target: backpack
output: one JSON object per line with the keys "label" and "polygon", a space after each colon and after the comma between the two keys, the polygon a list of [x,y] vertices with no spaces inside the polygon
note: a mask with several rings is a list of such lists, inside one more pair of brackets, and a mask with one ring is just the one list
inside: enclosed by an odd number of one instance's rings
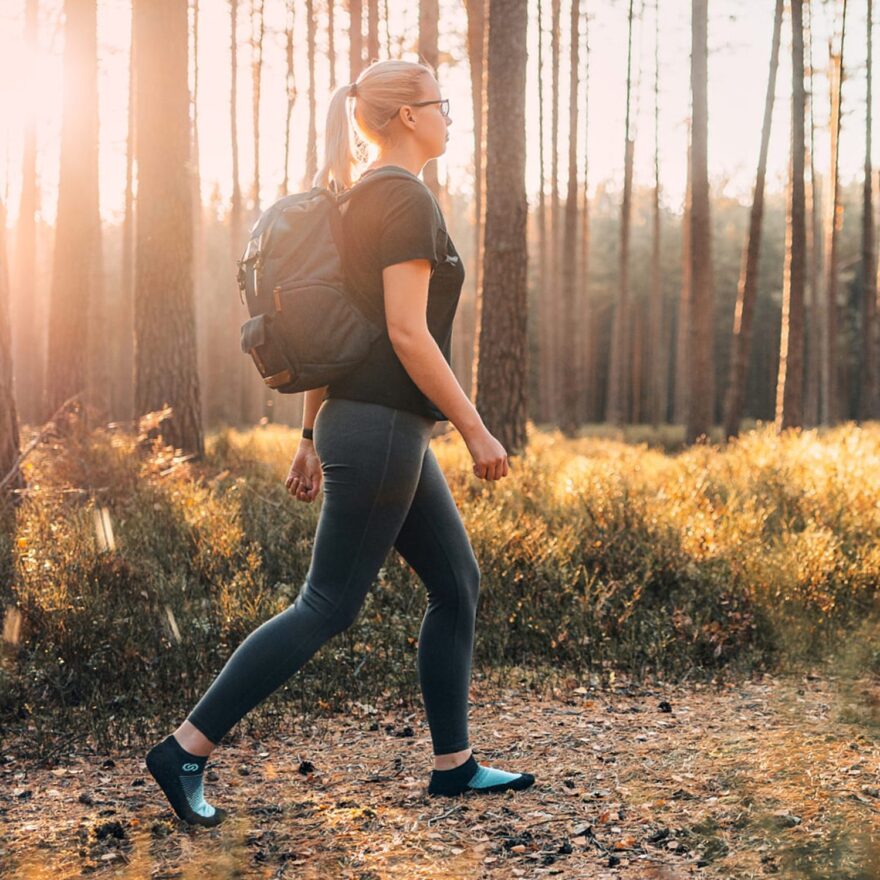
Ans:
{"label": "backpack", "polygon": [[345,282],[342,207],[353,194],[377,179],[413,177],[390,166],[378,169],[343,192],[316,186],[308,191],[284,196],[264,211],[250,230],[250,237],[241,259],[236,261],[240,298],[251,316],[241,327],[241,351],[251,356],[266,386],[286,394],[322,387],[345,375],[366,357],[372,344],[385,330],[381,316],[369,316],[363,302],[356,301]]}

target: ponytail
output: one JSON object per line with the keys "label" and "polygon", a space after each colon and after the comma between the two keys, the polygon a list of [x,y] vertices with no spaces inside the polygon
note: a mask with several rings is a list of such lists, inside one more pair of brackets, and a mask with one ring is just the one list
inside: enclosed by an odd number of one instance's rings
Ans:
{"label": "ponytail", "polygon": [[352,167],[359,152],[356,133],[350,119],[352,109],[349,102],[353,105],[355,99],[349,96],[350,84],[345,84],[334,91],[328,110],[325,129],[324,164],[315,175],[312,182],[313,186],[329,188],[332,180],[337,189],[347,189],[352,184]]}

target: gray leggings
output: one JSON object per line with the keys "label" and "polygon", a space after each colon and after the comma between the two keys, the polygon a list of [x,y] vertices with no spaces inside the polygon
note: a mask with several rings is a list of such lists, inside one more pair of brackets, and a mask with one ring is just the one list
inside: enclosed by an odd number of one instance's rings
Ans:
{"label": "gray leggings", "polygon": [[240,644],[187,718],[215,745],[249,711],[279,687],[329,639],[352,625],[368,592],[392,545],[415,571],[427,589],[428,603],[418,639],[418,673],[435,756],[468,749],[468,694],[480,570],[451,492],[429,443],[435,420],[381,404],[331,397],[323,402],[315,420],[314,441],[323,469],[323,500],[310,565],[303,587],[291,605],[253,630]]}

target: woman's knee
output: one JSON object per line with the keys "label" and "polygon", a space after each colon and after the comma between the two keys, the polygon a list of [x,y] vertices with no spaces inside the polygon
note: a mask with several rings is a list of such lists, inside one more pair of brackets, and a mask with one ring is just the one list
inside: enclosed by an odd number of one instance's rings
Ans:
{"label": "woman's knee", "polygon": [[459,581],[462,585],[463,594],[466,601],[471,610],[475,613],[478,601],[481,578],[481,571],[475,556],[471,553],[465,554],[460,564]]}

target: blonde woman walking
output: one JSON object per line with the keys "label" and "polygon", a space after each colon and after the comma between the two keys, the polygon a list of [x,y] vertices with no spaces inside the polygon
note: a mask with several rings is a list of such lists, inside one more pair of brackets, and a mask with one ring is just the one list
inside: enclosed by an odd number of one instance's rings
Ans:
{"label": "blonde woman walking", "polygon": [[506,449],[487,429],[450,368],[451,330],[465,271],[449,235],[438,202],[418,176],[427,161],[444,153],[451,121],[448,102],[429,68],[418,63],[389,59],[372,64],[353,82],[335,91],[328,110],[325,163],[312,184],[344,191],[352,185],[354,131],[379,150],[361,178],[388,166],[404,172],[352,193],[343,216],[346,272],[349,291],[384,316],[385,331],[373,345],[366,360],[340,381],[305,394],[302,438],[285,483],[290,494],[303,503],[313,502],[323,482],[324,494],[309,570],[299,595],[289,607],[262,624],[242,642],[181,725],[147,753],[146,764],[180,819],[209,827],[223,821],[227,812],[204,799],[203,772],[208,757],[225,734],[248,712],[290,678],[328,639],[352,625],[378,572],[392,546],[411,565],[427,588],[428,604],[418,639],[419,679],[431,735],[434,765],[427,788],[431,796],[524,789],[534,783],[534,775],[479,765],[472,753],[468,732],[468,697],[480,570],[454,500],[429,443],[436,421],[449,420],[460,432],[473,459],[473,472],[479,479],[497,480],[509,474]]}

